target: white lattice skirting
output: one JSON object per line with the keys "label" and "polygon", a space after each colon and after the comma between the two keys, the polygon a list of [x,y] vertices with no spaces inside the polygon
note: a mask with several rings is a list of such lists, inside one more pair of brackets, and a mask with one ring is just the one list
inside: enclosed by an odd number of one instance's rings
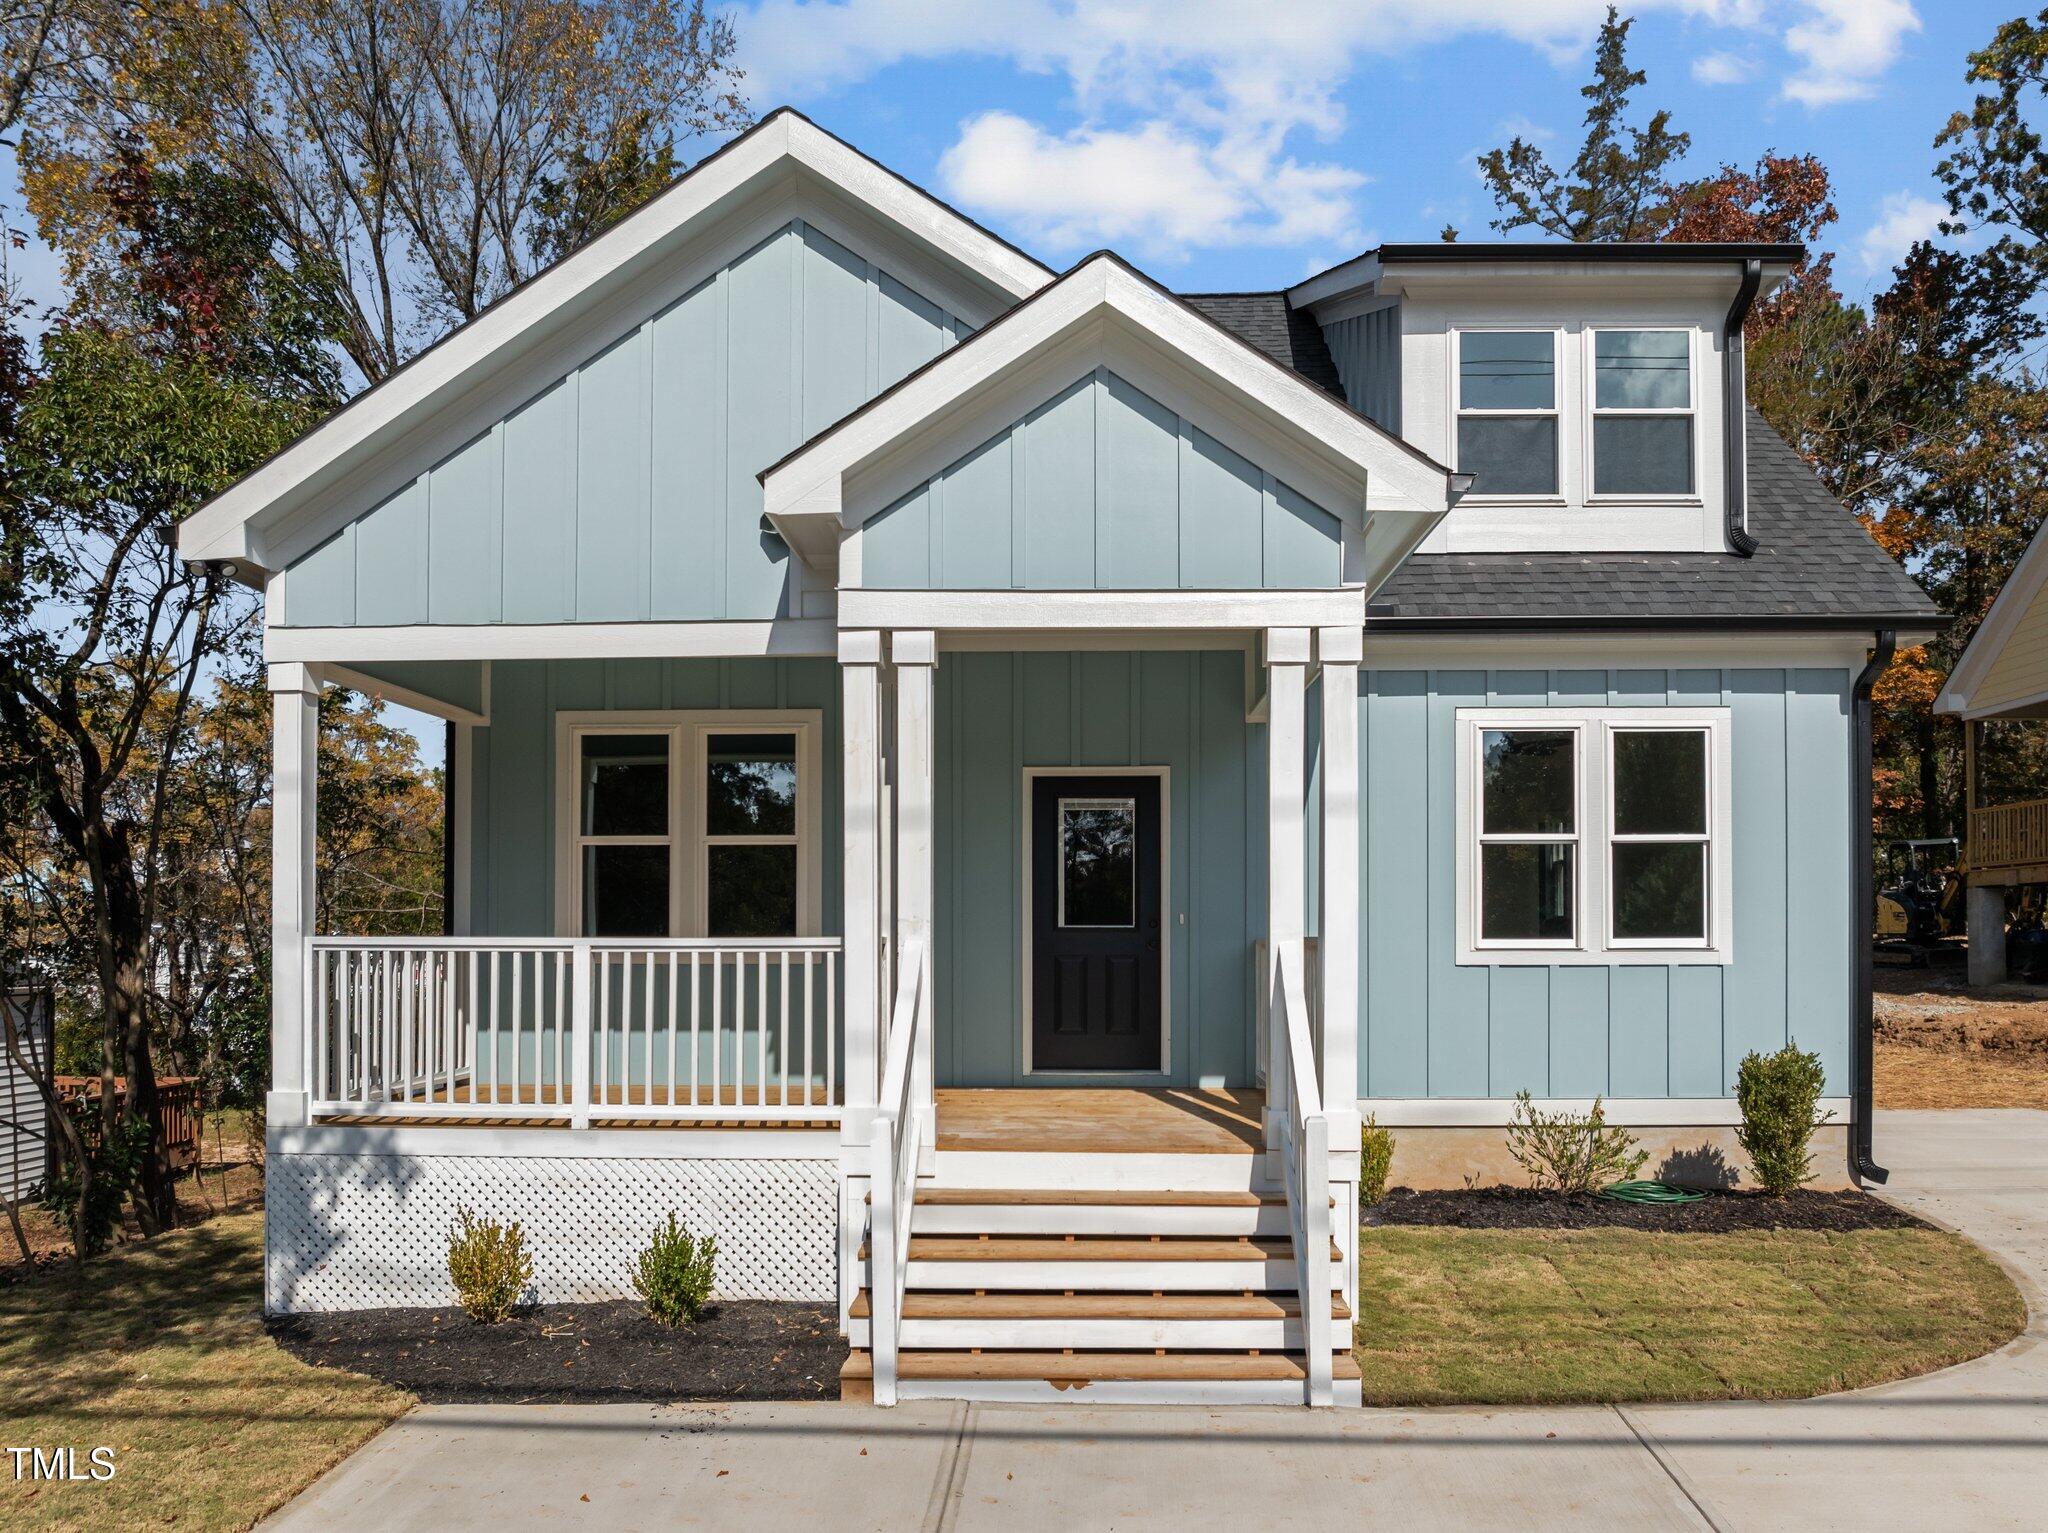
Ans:
{"label": "white lattice skirting", "polygon": [[458,1207],[525,1226],[539,1302],[583,1302],[631,1296],[629,1273],[638,1253],[671,1208],[693,1232],[717,1236],[716,1291],[721,1298],[832,1301],[836,1295],[836,1161],[826,1160],[504,1157],[387,1154],[379,1155],[272,1155],[266,1177],[266,1307],[271,1313],[446,1305],[456,1301],[446,1270],[447,1234]]}

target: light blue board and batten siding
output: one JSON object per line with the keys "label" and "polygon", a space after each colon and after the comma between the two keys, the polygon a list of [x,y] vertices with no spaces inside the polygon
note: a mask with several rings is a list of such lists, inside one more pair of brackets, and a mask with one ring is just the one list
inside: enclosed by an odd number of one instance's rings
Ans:
{"label": "light blue board and batten siding", "polygon": [[1028,590],[1305,588],[1335,586],[1341,578],[1341,528],[1336,516],[1115,374],[1099,367],[868,520],[862,531],[862,585],[879,589],[1024,589]]}
{"label": "light blue board and batten siding", "polygon": [[[1027,767],[1168,767],[1170,969],[1167,988],[1173,1084],[1243,1083],[1251,1078],[1252,945],[1264,928],[1264,731],[1245,722],[1245,659],[1235,651],[947,653],[939,666],[937,703],[936,1074],[944,1085],[999,1086],[1027,1084],[1022,1061],[1024,772]],[[1075,1076],[1034,1077],[1037,1084],[1071,1084]]]}
{"label": "light blue board and batten siding", "polygon": [[784,610],[787,554],[761,531],[760,471],[966,334],[967,326],[870,262],[800,221],[790,224],[624,335],[293,564],[284,575],[284,622],[295,627],[769,618]]}
{"label": "light blue board and batten siding", "polygon": [[[1365,812],[1361,826],[1364,985],[1359,1088],[1365,1098],[1506,1097],[1524,1088],[1539,1097],[1708,1098],[1730,1095],[1740,1058],[1794,1041],[1823,1059],[1831,1094],[1848,1090],[1851,812],[1849,677],[1844,669],[1726,670],[1376,671],[1363,678],[1360,706]],[[1731,708],[1734,962],[1722,965],[1459,966],[1456,951],[1455,716],[1461,706],[1703,705]]]}

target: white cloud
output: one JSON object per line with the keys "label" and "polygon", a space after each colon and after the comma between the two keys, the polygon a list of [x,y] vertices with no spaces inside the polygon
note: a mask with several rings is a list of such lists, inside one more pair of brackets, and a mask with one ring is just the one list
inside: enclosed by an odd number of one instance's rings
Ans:
{"label": "white cloud", "polygon": [[[743,63],[757,109],[842,88],[904,63],[975,59],[1065,81],[1068,99],[1058,111],[985,110],[966,119],[942,161],[942,187],[971,210],[1016,222],[1061,255],[1120,239],[1150,251],[1247,242],[1289,243],[1349,240],[1362,225],[1361,175],[1316,148],[1344,131],[1346,89],[1365,60],[1475,34],[1523,43],[1562,68],[1582,64],[1608,0],[1265,0],[948,0],[757,0],[738,17]],[[1822,15],[1787,36],[1815,80],[1868,81],[1895,50],[1898,27],[1874,29],[1856,19],[1859,4],[1913,16],[1904,0],[1802,0]],[[1664,11],[1719,26],[1757,30],[1766,25],[1764,0],[1636,0],[1635,14]]]}
{"label": "white cloud", "polygon": [[1756,61],[1751,57],[1731,51],[1717,51],[1700,55],[1694,60],[1691,71],[1694,81],[1707,85],[1730,85],[1742,83],[1754,77],[1758,67]]}
{"label": "white cloud", "polygon": [[1804,0],[1812,17],[1787,29],[1784,39],[1787,50],[1802,61],[1802,67],[1784,82],[1783,95],[1810,107],[1868,98],[1876,93],[1877,78],[1893,63],[1901,49],[1905,35],[1919,30],[1922,24],[1909,0]]}
{"label": "white cloud", "polygon": [[1860,257],[1866,272],[1874,275],[1887,271],[1899,261],[1916,241],[1935,236],[1939,222],[1948,212],[1946,205],[1940,201],[1901,191],[1890,194],[1884,199],[1879,217],[1865,232],[1859,244]]}

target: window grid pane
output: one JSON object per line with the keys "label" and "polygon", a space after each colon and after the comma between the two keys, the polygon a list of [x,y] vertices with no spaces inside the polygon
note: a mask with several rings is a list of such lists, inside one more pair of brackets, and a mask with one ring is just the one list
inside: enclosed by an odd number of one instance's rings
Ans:
{"label": "window grid pane", "polygon": [[1629,331],[1605,330],[1595,333],[1595,409],[1691,409],[1689,335],[1683,331]]}
{"label": "window grid pane", "polygon": [[1599,415],[1593,422],[1594,472],[1593,492],[1597,495],[1688,495],[1694,492],[1693,459],[1693,423],[1691,415]]}
{"label": "window grid pane", "polygon": [[1548,411],[1555,408],[1555,338],[1552,332],[1468,331],[1459,336],[1460,408],[1467,410],[1525,410]]}

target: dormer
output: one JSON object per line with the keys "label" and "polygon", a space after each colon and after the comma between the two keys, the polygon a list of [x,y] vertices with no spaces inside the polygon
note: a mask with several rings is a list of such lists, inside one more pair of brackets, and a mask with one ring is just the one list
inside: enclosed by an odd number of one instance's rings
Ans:
{"label": "dormer", "polygon": [[1782,282],[1805,252],[1796,244],[1452,243],[1386,245],[1305,281],[1286,295],[1321,326],[1351,405],[1429,455],[1475,477],[1472,488],[1421,546],[1421,553],[1649,551],[1746,552],[1741,325],[1751,305]]}

